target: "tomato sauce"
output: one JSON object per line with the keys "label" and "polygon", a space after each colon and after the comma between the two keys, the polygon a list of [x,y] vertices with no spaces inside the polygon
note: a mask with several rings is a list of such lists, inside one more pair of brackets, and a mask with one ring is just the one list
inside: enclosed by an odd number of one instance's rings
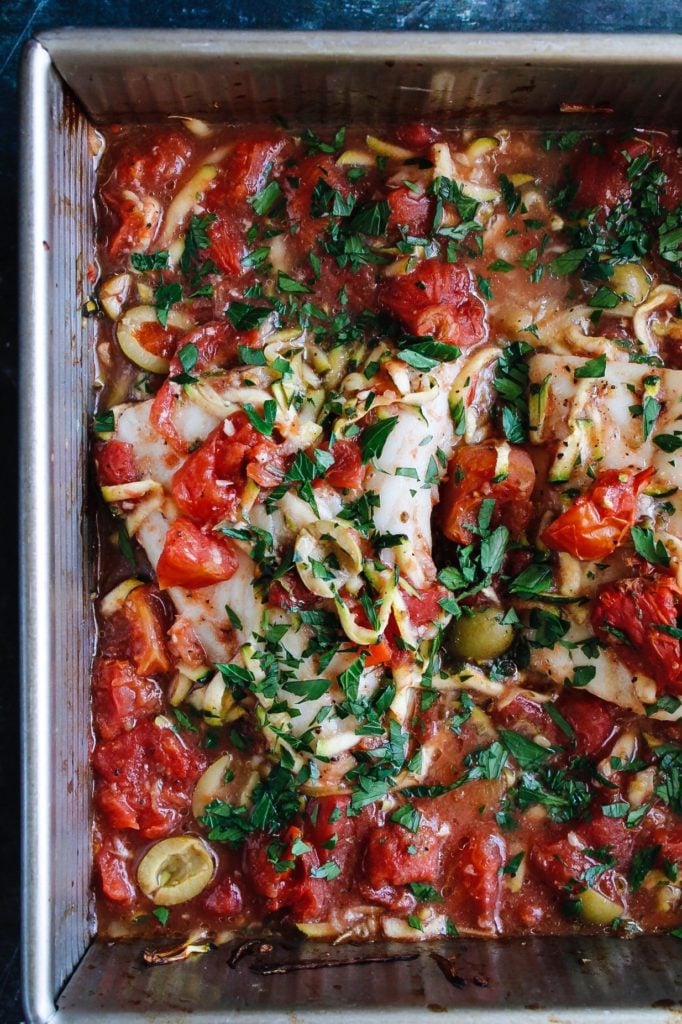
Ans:
{"label": "tomato sauce", "polygon": [[105,385],[93,429],[93,464],[100,489],[99,645],[92,676],[95,883],[100,933],[109,938],[204,935],[217,940],[249,928],[288,928],[327,941],[544,934],[682,932],[682,620],[680,471],[682,375],[682,162],[676,136],[653,131],[595,134],[501,130],[489,136],[438,125],[404,125],[381,132],[189,127],[173,125],[109,128],[97,190],[100,268],[97,358]]}

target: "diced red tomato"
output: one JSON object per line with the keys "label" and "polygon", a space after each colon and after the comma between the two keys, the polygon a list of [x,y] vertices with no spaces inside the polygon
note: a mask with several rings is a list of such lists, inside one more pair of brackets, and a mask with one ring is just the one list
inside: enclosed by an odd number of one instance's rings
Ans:
{"label": "diced red tomato", "polygon": [[204,533],[189,519],[180,518],[168,529],[163,550],[157,565],[158,584],[163,589],[174,586],[181,586],[190,589],[199,589],[230,579],[238,568],[238,557],[234,547],[227,539]]}
{"label": "diced red tomato", "polygon": [[277,841],[275,837],[258,833],[250,836],[244,847],[244,871],[253,890],[266,900],[266,909],[269,913],[289,908],[295,920],[314,920],[323,914],[328,903],[330,881],[311,877],[310,870],[320,865],[315,849],[295,857],[291,852],[292,842],[303,837],[300,828],[290,827],[284,839],[284,849],[278,852],[279,860],[293,860],[294,867],[279,871],[268,855],[268,850]]}
{"label": "diced red tomato", "polygon": [[350,183],[346,173],[346,168],[337,164],[334,156],[323,154],[313,154],[304,158],[291,168],[283,184],[283,188],[287,199],[288,218],[301,226],[291,240],[300,252],[306,251],[315,244],[325,227],[328,216],[314,216],[313,195],[320,181],[336,191],[346,200],[352,195],[357,197],[367,186],[367,179],[363,179],[358,183]]}
{"label": "diced red tomato", "polygon": [[590,694],[565,688],[555,705],[574,731],[574,739],[576,751],[580,756],[596,757],[614,733],[617,707]]}
{"label": "diced red tomato", "polygon": [[477,445],[463,445],[457,448],[448,468],[448,479],[441,490],[440,511],[443,532],[450,539],[459,544],[471,543],[472,535],[468,527],[475,524],[482,502],[486,498],[495,499],[492,522],[495,526],[502,523],[508,527],[513,537],[517,537],[527,528],[532,516],[531,496],[535,485],[535,470],[531,460],[524,450],[515,446],[511,446],[506,478],[494,481],[497,464],[497,449],[494,443],[485,442]]}
{"label": "diced red tomato", "polygon": [[131,855],[122,839],[106,835],[101,842],[95,854],[95,864],[99,876],[101,888],[105,897],[112,902],[128,907],[134,903],[136,894],[134,885],[129,874],[128,865]]}
{"label": "diced red tomato", "polygon": [[600,849],[606,846],[610,854],[616,859],[617,865],[621,869],[626,866],[631,856],[637,831],[627,828],[622,818],[611,818],[597,811],[590,821],[580,826],[577,831],[588,849]]}
{"label": "diced red tomato", "polygon": [[159,598],[155,595],[150,587],[138,587],[130,592],[123,607],[123,613],[128,624],[131,648],[131,656],[138,672],[142,675],[153,675],[169,671],[171,664],[166,647],[165,632],[164,610]]}
{"label": "diced red tomato", "polygon": [[361,487],[367,467],[362,464],[359,444],[355,439],[336,441],[331,450],[335,462],[327,471],[325,477],[326,482],[337,489],[355,489]]}
{"label": "diced red tomato", "polygon": [[233,146],[221,165],[213,186],[206,198],[206,209],[214,210],[222,206],[231,206],[245,202],[264,187],[268,173],[272,168],[278,156],[287,144],[285,137],[271,137],[246,139],[239,141]]}
{"label": "diced red tomato", "polygon": [[295,570],[286,574],[279,580],[272,583],[268,593],[268,604],[289,610],[312,608],[318,604],[318,598],[305,586]]}
{"label": "diced red tomato", "polygon": [[426,234],[432,226],[435,209],[435,199],[423,193],[419,194],[404,186],[399,187],[388,191],[387,198],[390,208],[390,212],[388,221],[389,227],[396,228],[406,226],[411,235],[422,236]]}
{"label": "diced red tomato", "polygon": [[241,912],[243,904],[242,892],[236,882],[230,876],[226,876],[215,883],[203,901],[205,907],[210,913],[223,918],[232,918]]}
{"label": "diced red tomato", "polygon": [[[576,832],[569,832],[562,838],[550,843],[536,843],[532,845],[529,853],[530,863],[545,883],[564,897],[572,895],[576,896],[587,887],[585,872],[599,863],[595,858],[586,853],[586,849],[599,849],[585,843],[583,837]],[[613,869],[607,869],[597,875],[596,879],[590,883],[590,888],[594,888],[608,898],[613,899],[617,896]]]}
{"label": "diced red tomato", "polygon": [[202,257],[206,260],[212,260],[224,274],[237,275],[244,271],[241,262],[247,251],[245,230],[242,225],[229,220],[223,215],[208,227],[207,236],[210,241],[210,246],[202,252]]}
{"label": "diced red tomato", "polygon": [[566,552],[581,560],[598,560],[608,557],[629,535],[629,529],[636,522],[638,497],[653,475],[653,467],[639,472],[630,469],[622,470],[607,470],[601,473],[585,493],[578,496],[566,511],[556,518],[542,533],[541,540],[552,549]]}
{"label": "diced red tomato", "polygon": [[437,140],[440,136],[440,131],[434,127],[420,122],[414,122],[396,128],[396,136],[401,144],[411,149],[423,149]]}
{"label": "diced red tomato", "polygon": [[402,595],[411,621],[414,626],[418,627],[433,623],[443,614],[439,602],[448,596],[448,590],[439,583],[435,583],[414,595],[404,591]]}
{"label": "diced red tomato", "polygon": [[661,574],[630,579],[623,579],[605,584],[599,589],[592,610],[592,624],[597,638],[612,647],[626,666],[633,672],[638,672],[653,678],[664,692],[682,693],[682,651],[679,639],[662,631],[656,627],[677,627],[682,608],[682,596],[673,577]]}
{"label": "diced red tomato", "polygon": [[650,147],[641,139],[623,140],[619,138],[608,142],[601,153],[583,149],[576,157],[572,166],[572,179],[578,186],[572,205],[578,209],[590,209],[597,208],[604,212],[608,212],[616,205],[629,199],[632,191],[632,185],[627,176],[628,162],[623,153],[627,152],[632,159],[649,151]]}
{"label": "diced red tomato", "polygon": [[661,847],[659,856],[661,860],[666,860],[675,864],[682,864],[682,826],[669,823],[664,826],[655,829],[651,837],[652,843]]}
{"label": "diced red tomato", "polygon": [[191,139],[185,131],[174,128],[155,128],[151,132],[147,129],[135,136],[124,146],[118,149],[115,166],[103,187],[104,193],[117,189],[127,189],[139,193],[159,193],[170,187],[175,188],[192,156],[193,149]]}
{"label": "diced red tomato", "polygon": [[407,331],[419,336],[432,336],[435,340],[465,349],[483,340],[487,332],[484,305],[474,292],[470,271],[463,264],[445,263],[432,259],[422,263],[411,273],[386,280],[381,285],[379,296],[380,304],[399,319]]}
{"label": "diced red tomato", "polygon": [[95,456],[100,486],[117,485],[140,480],[140,474],[136,464],[133,446],[129,443],[115,440],[96,445]]}
{"label": "diced red tomato", "polygon": [[384,640],[367,648],[368,654],[365,663],[365,668],[373,667],[389,663],[392,657],[392,651],[391,646]]}
{"label": "diced red tomato", "polygon": [[468,836],[460,850],[453,857],[448,873],[448,888],[453,887],[463,905],[463,909],[473,913],[476,926],[487,931],[495,930],[497,922],[497,913],[501,890],[500,870],[505,862],[505,841],[499,833],[481,828]]}
{"label": "diced red tomato", "polygon": [[432,882],[437,877],[439,862],[439,844],[437,836],[429,824],[423,820],[416,835],[401,825],[392,823],[374,828],[368,834],[364,863],[364,875],[371,886],[378,889],[385,885],[394,886],[406,885],[411,882]]}
{"label": "diced red tomato", "polygon": [[205,756],[199,751],[186,746],[172,728],[156,726],[152,720],[140,721],[131,731],[96,746],[93,756],[93,764],[99,778],[96,790],[96,801],[105,820],[112,828],[138,830],[145,839],[156,839],[169,834],[178,824],[190,806],[192,790],[199,775],[206,766]]}
{"label": "diced red tomato", "polygon": [[158,685],[154,680],[143,678],[138,675],[130,661],[110,658],[98,658],[93,669],[93,710],[95,725],[100,736],[105,740],[111,739],[123,732],[132,729],[138,720],[151,714],[158,713],[162,708],[162,693]]}
{"label": "diced red tomato", "polygon": [[248,477],[263,487],[274,487],[282,481],[290,456],[283,455],[277,442],[259,433],[250,423],[246,415],[240,412],[228,418],[227,422],[232,432],[227,434],[224,424],[219,425],[196,451],[192,453],[174,475],[172,483],[173,498],[181,512],[200,523],[216,524],[224,519],[234,520],[237,516],[238,500]]}

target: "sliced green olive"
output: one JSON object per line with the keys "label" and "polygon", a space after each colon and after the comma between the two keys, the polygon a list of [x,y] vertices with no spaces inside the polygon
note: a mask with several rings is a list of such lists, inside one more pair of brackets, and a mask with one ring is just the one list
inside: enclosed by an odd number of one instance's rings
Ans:
{"label": "sliced green olive", "polygon": [[491,660],[503,654],[510,646],[514,637],[513,626],[500,622],[504,614],[503,610],[495,605],[486,608],[474,610],[470,615],[465,615],[451,623],[446,634],[446,646],[451,655],[456,658],[481,662]]}
{"label": "sliced green olive", "polygon": [[213,857],[207,845],[198,836],[176,836],[157,842],[145,855],[139,865],[137,875],[138,884],[145,895],[158,905],[171,906],[186,902],[199,894],[209,883],[214,875],[215,865]]}
{"label": "sliced green olive", "polygon": [[623,905],[606,897],[594,889],[588,888],[579,896],[579,901],[582,917],[590,923],[597,925],[606,925],[610,924],[624,913]]}

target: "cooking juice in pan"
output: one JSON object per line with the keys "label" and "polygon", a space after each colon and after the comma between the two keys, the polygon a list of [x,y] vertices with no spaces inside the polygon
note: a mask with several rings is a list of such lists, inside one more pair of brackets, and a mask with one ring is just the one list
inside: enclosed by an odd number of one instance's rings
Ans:
{"label": "cooking juice in pan", "polygon": [[103,388],[94,427],[93,456],[103,502],[100,514],[99,648],[93,671],[96,887],[101,935],[224,936],[268,926],[330,940],[427,939],[441,936],[673,931],[682,924],[682,501],[682,291],[682,164],[675,136],[660,132],[544,133],[502,129],[487,135],[427,125],[371,130],[235,129],[175,119],[166,125],[109,129],[99,177],[99,372]]}

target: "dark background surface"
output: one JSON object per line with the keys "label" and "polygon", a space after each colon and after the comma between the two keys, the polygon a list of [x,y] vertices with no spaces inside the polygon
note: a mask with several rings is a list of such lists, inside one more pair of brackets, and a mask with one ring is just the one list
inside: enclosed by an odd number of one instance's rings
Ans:
{"label": "dark background surface", "polygon": [[18,614],[16,606],[17,555],[16,550],[17,356],[16,281],[17,175],[18,123],[16,82],[22,43],[42,29],[71,25],[85,26],[206,28],[467,31],[633,31],[682,32],[682,0],[427,0],[300,0],[285,4],[278,0],[204,0],[200,3],[165,0],[151,17],[147,5],[129,0],[0,0],[0,306],[0,492],[5,495],[0,507],[0,558],[5,567],[0,579],[0,732],[5,764],[0,764],[0,806],[3,818],[0,828],[0,878],[4,882],[0,902],[0,1024],[15,1024],[22,1019],[19,977],[19,885]]}

